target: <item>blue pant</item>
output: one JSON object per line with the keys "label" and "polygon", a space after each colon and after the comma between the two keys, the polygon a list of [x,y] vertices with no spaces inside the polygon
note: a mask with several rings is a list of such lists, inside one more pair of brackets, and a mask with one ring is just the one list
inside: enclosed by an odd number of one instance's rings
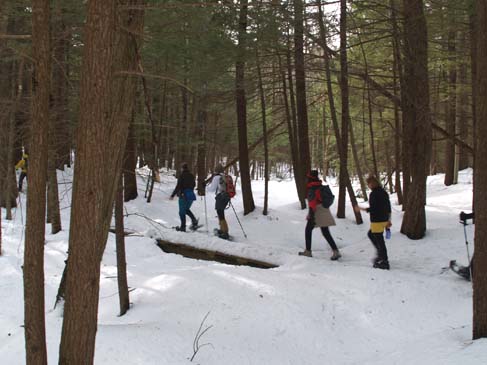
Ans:
{"label": "blue pant", "polygon": [[179,197],[179,214],[181,222],[181,228],[185,228],[186,226],[186,215],[188,215],[191,219],[193,224],[196,224],[197,221],[194,215],[191,211],[190,209],[192,205],[193,201],[187,200],[183,197]]}

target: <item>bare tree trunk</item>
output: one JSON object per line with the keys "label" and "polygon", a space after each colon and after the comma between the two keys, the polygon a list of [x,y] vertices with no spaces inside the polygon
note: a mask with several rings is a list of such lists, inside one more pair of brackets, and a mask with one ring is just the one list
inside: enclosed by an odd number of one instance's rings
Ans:
{"label": "bare tree trunk", "polygon": [[7,155],[6,184],[5,194],[6,194],[6,220],[12,220],[12,207],[16,206],[17,189],[15,185],[16,180],[14,166],[15,164],[13,158],[14,154],[15,134],[15,119],[22,94],[22,82],[24,66],[24,61],[23,58],[19,65],[17,82],[14,82],[12,86],[12,100],[13,104],[9,116],[8,139]]}
{"label": "bare tree trunk", "polygon": [[[68,105],[61,105],[60,100],[66,96],[59,94],[60,87],[63,83],[64,74],[65,70],[60,70],[54,67],[51,71],[52,86],[51,91],[52,108],[53,112],[49,121],[49,127],[47,179],[47,211],[48,213],[47,222],[51,224],[51,233],[55,234],[62,230],[58,188],[57,171],[56,167],[59,161],[63,161],[62,165],[64,169],[65,158],[59,159],[58,153],[59,149],[59,145],[65,143],[66,135],[59,139],[58,132],[58,128],[61,129],[66,121],[61,121],[60,116],[65,114],[60,110]],[[60,18],[60,14],[56,14],[56,18]],[[53,55],[54,59],[57,56],[55,52]],[[60,12],[60,8],[56,9]]]}
{"label": "bare tree trunk", "polygon": [[[487,160],[484,158],[478,158],[474,169],[475,179],[474,195],[475,203],[475,247],[473,281],[473,340],[487,337],[487,210],[484,208],[487,203]],[[487,120],[487,2],[476,0],[477,30],[477,48],[476,52],[477,62],[477,76],[476,81],[477,101],[477,115],[478,121],[484,121],[476,124],[476,156],[487,156],[487,123],[484,122]]]}
{"label": "bare tree trunk", "polygon": [[44,249],[45,227],[46,191],[48,152],[49,111],[50,85],[50,9],[48,0],[32,0],[32,46],[35,70],[34,74],[32,106],[32,126],[29,162],[29,187],[27,197],[27,209],[24,260],[24,318],[26,349],[26,364],[47,364],[47,357],[45,331],[44,275]]}
{"label": "bare tree trunk", "polygon": [[[458,101],[458,110],[459,115],[458,124],[460,139],[466,142],[468,141],[469,125],[468,126],[467,111],[469,100],[467,90],[468,81],[467,78],[467,63],[465,59],[462,59],[459,68],[459,83],[460,87]],[[469,155],[467,151],[464,147],[460,146],[459,149],[459,170],[466,169],[469,165]],[[461,37],[459,44],[463,45],[467,43],[466,31],[461,33]]]}
{"label": "bare tree trunk", "polygon": [[268,215],[268,196],[269,174],[269,151],[267,137],[266,109],[265,94],[263,86],[262,75],[258,51],[256,51],[256,61],[258,77],[258,85],[260,97],[261,107],[262,125],[263,133],[264,141],[263,139],[264,153],[264,177],[265,183],[264,196],[264,200],[263,215]]}
{"label": "bare tree trunk", "polygon": [[[401,92],[401,98],[400,100],[402,112],[402,123],[398,123],[400,119],[396,118],[396,134],[402,135],[401,142],[404,147],[400,152],[400,159],[402,167],[402,198],[403,210],[405,209],[405,205],[410,184],[410,159],[409,150],[404,146],[408,146],[408,135],[409,131],[408,126],[409,121],[408,118],[410,114],[407,109],[406,98],[404,97],[405,83],[404,71],[401,56],[401,38],[397,21],[397,15],[398,11],[395,0],[390,0],[392,31],[393,35],[392,39],[393,43],[393,48],[394,62],[396,66],[397,77],[399,80],[399,84]],[[400,179],[396,176],[396,183]],[[396,90],[394,95],[398,95]]]}
{"label": "bare tree trunk", "polygon": [[297,136],[298,137],[299,159],[303,173],[301,177],[303,186],[306,184],[305,178],[305,174],[311,170],[311,163],[308,130],[308,117],[306,91],[306,78],[305,71],[304,48],[304,37],[303,0],[294,0],[294,47],[295,72],[296,84],[296,100],[298,127]]}
{"label": "bare tree trunk", "polygon": [[340,16],[340,64],[341,68],[340,77],[341,99],[341,107],[342,111],[341,118],[341,140],[337,141],[341,146],[340,162],[339,189],[337,216],[339,218],[345,218],[345,204],[347,183],[345,174],[346,175],[348,160],[348,141],[350,117],[349,114],[349,95],[348,74],[347,51],[347,4],[346,0],[340,0],[341,7]]}
{"label": "bare tree trunk", "polygon": [[[402,206],[403,202],[403,197],[401,181],[401,162],[402,158],[401,153],[401,122],[399,112],[399,106],[394,102],[394,155],[395,177],[395,189],[397,196],[397,203]],[[398,87],[398,74],[399,72],[396,57],[394,57],[393,73],[394,91],[394,96],[397,97],[399,92]]]}
{"label": "bare tree trunk", "polygon": [[[323,44],[324,54],[325,70],[327,82],[327,89],[331,115],[339,156],[342,156],[343,152],[343,146],[340,142],[342,140],[339,127],[336,109],[334,101],[334,96],[331,76],[330,57],[326,45],[326,29],[324,25],[322,8],[320,3],[318,3],[319,17],[320,36]],[[346,167],[344,177],[345,184],[351,201],[352,207],[358,204],[350,179],[347,165]],[[360,211],[354,211],[355,217],[357,224],[362,224],[363,222]]]}
{"label": "bare tree trunk", "polygon": [[127,279],[127,269],[125,249],[124,215],[123,214],[123,202],[124,198],[123,189],[123,176],[120,176],[118,184],[115,202],[115,220],[116,242],[117,268],[117,276],[120,311],[120,316],[123,316],[129,309],[129,295]]}
{"label": "bare tree trunk", "polygon": [[426,197],[426,182],[431,156],[431,118],[429,109],[428,58],[427,29],[422,0],[403,0],[405,20],[404,30],[405,34],[405,88],[403,96],[407,109],[402,113],[409,113],[408,118],[409,130],[407,134],[411,160],[415,162],[411,166],[411,174],[412,180],[405,206],[405,213],[401,228],[401,232],[412,239],[420,239],[424,237],[426,230],[426,215],[425,211]]}
{"label": "bare tree trunk", "polygon": [[[291,150],[291,156],[293,164],[294,176],[294,181],[296,185],[296,189],[298,194],[298,198],[301,205],[301,209],[306,209],[306,192],[304,182],[303,170],[301,165],[299,162],[299,152],[297,140],[296,115],[296,109],[294,103],[294,94],[291,69],[291,57],[289,47],[287,53],[288,78],[289,84],[289,100],[287,95],[286,78],[286,73],[283,69],[281,73],[284,103],[286,111],[286,118],[288,129],[289,143]],[[281,58],[279,58],[279,67],[281,67]]]}
{"label": "bare tree trunk", "polygon": [[244,215],[248,214],[255,210],[255,206],[252,191],[250,174],[249,157],[247,134],[247,106],[245,84],[245,62],[247,42],[247,24],[248,0],[240,0],[238,36],[236,71],[236,100],[237,118],[240,162],[239,160],[241,182],[244,210]]}
{"label": "bare tree trunk", "polygon": [[197,128],[198,133],[197,158],[197,174],[198,178],[197,183],[197,187],[198,195],[202,196],[206,195],[206,183],[205,183],[207,172],[207,165],[206,156],[207,152],[206,145],[206,127],[208,122],[207,99],[207,86],[205,82],[204,87],[203,95],[198,103]]}
{"label": "bare tree trunk", "polygon": [[70,33],[69,28],[66,23],[65,9],[66,5],[62,5],[58,0],[53,8],[52,21],[53,43],[52,50],[54,62],[52,68],[52,103],[51,114],[53,115],[54,123],[52,141],[54,144],[56,160],[55,167],[64,171],[64,165],[70,166],[71,136],[69,121],[68,99],[69,91],[69,64],[68,60],[70,40]]}
{"label": "bare tree trunk", "polygon": [[354,158],[355,166],[359,181],[362,192],[362,196],[365,201],[368,201],[368,199],[365,180],[364,180],[363,176],[363,172],[360,165],[360,160],[358,154],[357,147],[356,149],[355,137],[352,124],[350,124],[349,127],[350,136],[350,140],[353,158]]}
{"label": "bare tree trunk", "polygon": [[[448,96],[446,124],[446,130],[451,137],[446,141],[445,162],[445,175],[444,184],[447,186],[454,184],[456,179],[455,174],[455,143],[454,138],[456,134],[456,113],[457,91],[456,82],[457,84],[456,53],[456,31],[453,22],[455,19],[454,15],[449,14],[450,24],[450,29],[448,33],[448,57],[449,61],[448,80]],[[448,12],[453,12],[453,10],[449,8]]]}
{"label": "bare tree trunk", "polygon": [[124,201],[127,202],[136,199],[138,195],[137,185],[136,168],[137,161],[136,148],[135,138],[134,133],[134,120],[135,118],[134,113],[132,113],[131,124],[129,128],[129,133],[127,139],[125,150],[123,170],[124,190]]}
{"label": "bare tree trunk", "polygon": [[[59,364],[92,364],[94,357],[99,294],[100,265],[108,234],[112,214],[115,195],[122,166],[123,154],[135,100],[136,78],[121,74],[120,71],[136,72],[139,68],[136,61],[137,43],[132,39],[143,31],[143,10],[132,10],[118,11],[118,0],[90,0],[87,6],[87,17],[84,35],[83,61],[80,85],[80,116],[78,130],[76,163],[74,172],[72,204],[66,286],[66,297],[59,360]],[[119,5],[144,5],[144,0],[128,0]]]}

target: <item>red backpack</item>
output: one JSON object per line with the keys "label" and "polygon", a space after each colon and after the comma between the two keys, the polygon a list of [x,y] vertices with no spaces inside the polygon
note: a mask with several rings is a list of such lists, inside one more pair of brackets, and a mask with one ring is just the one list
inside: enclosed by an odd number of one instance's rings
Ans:
{"label": "red backpack", "polygon": [[236,191],[232,176],[228,175],[225,175],[224,178],[225,178],[226,186],[226,191],[229,195],[231,199],[232,198],[236,195]]}
{"label": "red backpack", "polygon": [[223,191],[227,192],[230,198],[233,198],[236,194],[235,186],[233,180],[233,178],[229,175],[225,174],[221,174],[221,180],[220,178],[219,188],[218,188],[220,192]]}

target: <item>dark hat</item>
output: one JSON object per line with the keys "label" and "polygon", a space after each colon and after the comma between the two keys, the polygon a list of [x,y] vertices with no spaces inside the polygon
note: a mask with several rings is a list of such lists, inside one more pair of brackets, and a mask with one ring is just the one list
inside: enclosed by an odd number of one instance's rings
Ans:
{"label": "dark hat", "polygon": [[314,179],[318,179],[319,174],[318,170],[311,170],[307,175],[308,178]]}

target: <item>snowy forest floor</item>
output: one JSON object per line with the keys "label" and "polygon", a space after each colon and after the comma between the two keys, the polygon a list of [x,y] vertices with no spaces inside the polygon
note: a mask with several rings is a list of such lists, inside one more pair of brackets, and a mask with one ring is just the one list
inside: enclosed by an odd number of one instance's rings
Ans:
{"label": "snowy forest floor", "polygon": [[[331,251],[317,229],[313,237],[313,258],[300,257],[296,254],[304,248],[305,211],[299,210],[293,181],[270,181],[269,216],[262,216],[263,181],[252,182],[257,211],[243,218],[240,191],[233,203],[248,236],[245,240],[232,209],[226,211],[234,242],[225,241],[207,234],[207,226],[194,233],[180,233],[169,228],[178,225],[177,202],[168,199],[175,184],[174,177],[163,173],[161,184],[156,184],[152,203],[147,204],[142,197],[146,182],[139,176],[139,199],[126,204],[125,228],[140,235],[126,237],[126,243],[131,309],[125,316],[119,317],[116,271],[115,238],[111,233],[102,263],[99,315],[95,364],[189,364],[193,351],[193,341],[204,317],[209,312],[204,328],[212,325],[199,342],[212,344],[201,348],[193,362],[197,364],[453,364],[487,364],[487,344],[485,340],[471,341],[472,324],[471,285],[447,269],[450,258],[467,264],[463,227],[457,222],[460,210],[470,211],[472,196],[472,170],[460,172],[460,184],[448,188],[443,185],[443,174],[429,177],[427,205],[428,232],[425,240],[411,241],[399,233],[403,213],[392,195],[393,209],[392,239],[387,242],[391,267],[390,272],[370,268],[374,250],[367,237],[368,217],[364,216],[365,224],[359,226],[354,223],[351,207],[347,205],[347,218],[339,220],[331,230],[344,257],[338,262],[330,262]],[[25,362],[24,348],[22,266],[26,195],[22,194],[20,207],[14,211],[14,221],[3,221],[3,255],[0,259],[0,362],[4,364],[21,364]],[[52,309],[67,254],[71,193],[72,171],[59,172],[63,231],[55,235],[46,234],[45,268],[47,344],[50,364],[57,362],[62,322],[62,308]],[[158,238],[274,263],[278,268],[268,270],[196,260],[162,252],[154,242]],[[217,226],[213,195],[207,197],[209,232]],[[191,210],[205,223],[205,202],[199,197]],[[468,237],[473,243],[473,226],[467,226]],[[338,191],[332,179],[332,190]]]}

